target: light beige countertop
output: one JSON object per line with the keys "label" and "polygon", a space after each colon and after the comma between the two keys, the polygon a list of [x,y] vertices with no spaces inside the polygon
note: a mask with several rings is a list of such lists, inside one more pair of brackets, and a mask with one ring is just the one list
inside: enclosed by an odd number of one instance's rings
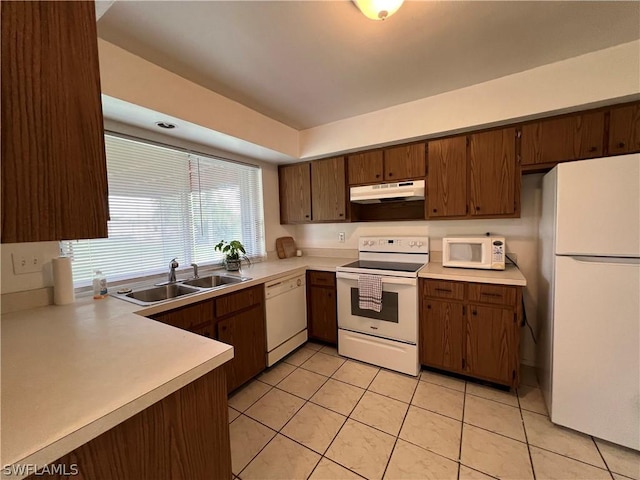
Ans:
{"label": "light beige countertop", "polygon": [[473,282],[505,285],[520,286],[525,287],[527,283],[526,279],[515,265],[511,264],[506,265],[505,271],[493,270],[467,269],[448,267],[443,267],[442,263],[431,261],[428,265],[421,269],[419,273],[419,278]]}
{"label": "light beige countertop", "polygon": [[47,464],[80,446],[233,358],[233,348],[228,345],[142,317],[218,296],[285,276],[303,272],[307,269],[335,271],[335,267],[353,261],[349,258],[298,257],[257,263],[242,269],[239,274],[251,277],[250,281],[165,302],[146,308],[112,297],[96,301],[89,297],[80,298],[72,305],[41,307],[0,316],[1,328],[2,394],[1,399],[2,443],[0,464]]}

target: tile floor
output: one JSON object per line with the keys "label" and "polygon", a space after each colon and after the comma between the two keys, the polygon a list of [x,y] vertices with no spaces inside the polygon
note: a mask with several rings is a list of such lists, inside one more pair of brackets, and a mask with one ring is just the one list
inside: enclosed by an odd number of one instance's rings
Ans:
{"label": "tile floor", "polygon": [[640,454],[552,424],[548,418],[543,398],[532,369],[523,366],[521,386],[515,394],[423,370],[418,379],[340,357],[334,348],[308,343],[229,398],[229,412],[233,474],[240,479],[471,479],[505,478],[520,479],[640,479]]}

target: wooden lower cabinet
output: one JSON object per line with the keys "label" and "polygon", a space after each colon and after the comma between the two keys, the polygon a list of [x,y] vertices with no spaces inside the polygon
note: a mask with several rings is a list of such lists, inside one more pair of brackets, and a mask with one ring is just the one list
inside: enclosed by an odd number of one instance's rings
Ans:
{"label": "wooden lower cabinet", "polygon": [[519,381],[519,343],[521,315],[522,287],[426,279],[420,279],[420,360],[423,365],[462,374],[515,388]]}
{"label": "wooden lower cabinet", "polygon": [[[125,480],[228,479],[232,478],[226,383],[223,367],[218,368],[196,380],[52,463],[51,472],[59,472],[64,464],[66,473],[78,471],[71,477],[80,480]],[[29,476],[30,479],[49,478],[70,478],[66,475],[44,475],[40,474]]]}
{"label": "wooden lower cabinet", "polygon": [[217,340],[234,346],[234,358],[225,365],[229,393],[234,390],[261,372],[266,368],[265,345],[266,339],[264,321],[264,310],[260,306],[232,315],[227,318],[217,321]]}
{"label": "wooden lower cabinet", "polygon": [[266,340],[264,298],[264,285],[258,285],[212,299],[153,315],[153,319],[188,331],[226,343],[234,347],[234,358],[224,365],[229,393],[231,392],[261,372],[266,368]]}
{"label": "wooden lower cabinet", "polygon": [[307,319],[309,335],[310,338],[337,345],[337,306],[336,283],[335,274],[331,272],[313,271],[307,271]]}
{"label": "wooden lower cabinet", "polygon": [[261,372],[266,369],[266,337],[264,295],[264,285],[253,286],[230,294],[215,298],[216,326],[216,333],[215,338],[234,347],[234,358],[225,364],[225,370],[227,378],[228,391],[231,392]]}
{"label": "wooden lower cabinet", "polygon": [[463,344],[461,340],[463,338],[464,308],[461,303],[447,302],[425,298],[423,300],[420,330],[420,353],[421,363],[442,369],[459,372],[463,372],[463,356],[462,352]]}

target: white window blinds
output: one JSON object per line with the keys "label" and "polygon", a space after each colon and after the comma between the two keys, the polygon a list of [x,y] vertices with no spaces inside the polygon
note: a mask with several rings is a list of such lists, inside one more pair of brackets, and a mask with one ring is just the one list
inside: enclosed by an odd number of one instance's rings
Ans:
{"label": "white window blinds", "polygon": [[223,256],[212,248],[220,240],[240,240],[246,248],[248,257],[257,258],[265,256],[261,170],[256,167],[191,153],[107,134],[105,138],[109,192],[109,207],[108,238],[65,242],[64,248],[73,256],[73,273],[75,286],[89,285],[96,269],[101,270],[109,280],[119,280],[166,272],[171,259],[177,258],[182,268],[194,262],[203,265],[221,262]]}

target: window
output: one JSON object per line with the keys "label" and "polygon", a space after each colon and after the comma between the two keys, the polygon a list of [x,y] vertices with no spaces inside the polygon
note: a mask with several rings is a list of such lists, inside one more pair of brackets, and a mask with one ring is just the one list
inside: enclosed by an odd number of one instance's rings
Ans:
{"label": "window", "polygon": [[170,259],[177,258],[182,268],[193,263],[201,265],[220,263],[223,256],[212,247],[221,240],[241,240],[250,258],[259,259],[265,255],[261,170],[257,167],[191,153],[107,134],[105,138],[109,192],[109,207],[108,238],[64,242],[64,247],[73,257],[74,286],[90,285],[95,270],[99,269],[111,280],[119,280],[167,272]]}

